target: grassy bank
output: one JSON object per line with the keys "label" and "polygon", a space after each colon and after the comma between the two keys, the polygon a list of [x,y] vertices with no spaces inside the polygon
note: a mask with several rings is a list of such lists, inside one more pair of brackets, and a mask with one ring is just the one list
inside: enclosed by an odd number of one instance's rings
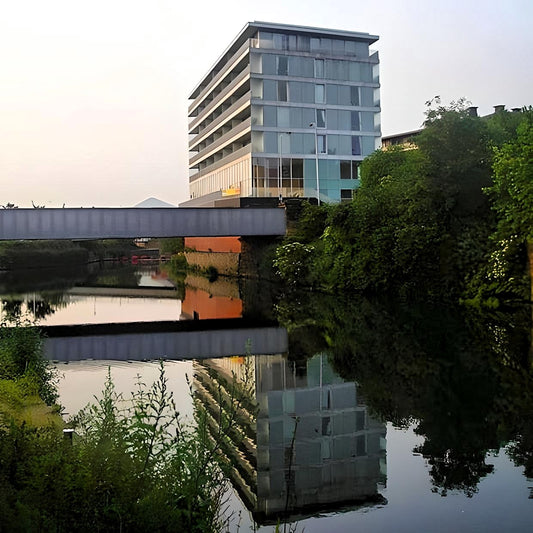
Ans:
{"label": "grassy bank", "polygon": [[[220,413],[218,440],[209,435],[205,414],[197,413],[195,424],[183,422],[175,408],[162,363],[159,378],[150,388],[139,382],[138,388],[127,401],[117,394],[110,375],[99,400],[81,411],[68,425],[75,430],[73,439],[65,438],[63,431],[65,425],[59,414],[54,372],[41,355],[41,339],[36,329],[21,327],[8,328],[4,323],[0,328],[0,531],[220,531],[225,528],[221,510],[223,497],[227,489],[225,471],[227,467],[221,456],[220,446],[231,427],[231,414]],[[234,397],[236,410],[238,399]]]}

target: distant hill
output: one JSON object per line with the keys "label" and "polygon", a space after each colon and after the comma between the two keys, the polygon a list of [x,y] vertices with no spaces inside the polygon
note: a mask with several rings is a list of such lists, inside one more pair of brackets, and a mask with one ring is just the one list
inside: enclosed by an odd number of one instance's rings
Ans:
{"label": "distant hill", "polygon": [[151,198],[146,199],[133,207],[140,208],[163,208],[161,207],[171,208],[178,207],[176,206],[158,199],[153,197],[149,197]]}

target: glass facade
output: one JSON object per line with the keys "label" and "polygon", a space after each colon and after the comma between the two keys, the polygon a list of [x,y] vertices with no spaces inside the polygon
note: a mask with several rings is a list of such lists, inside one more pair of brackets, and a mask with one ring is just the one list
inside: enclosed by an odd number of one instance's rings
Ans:
{"label": "glass facade", "polygon": [[[229,115],[226,122],[213,115],[215,124],[222,123],[200,148],[198,169],[204,173],[232,158],[232,154],[248,145],[251,156],[249,186],[240,188],[260,197],[299,196],[320,197],[321,201],[338,202],[350,199],[359,182],[358,171],[360,161],[380,145],[379,72],[377,54],[369,52],[369,46],[377,37],[347,32],[320,31],[309,28],[283,26],[283,31],[269,31],[260,23],[250,23],[257,27],[249,41],[248,60],[240,64],[241,71],[229,76],[221,87],[230,87],[246,67],[248,80],[241,93],[249,99],[249,106],[240,119],[229,112],[241,101],[236,97],[225,95],[221,88],[220,115]],[[233,134],[243,129],[242,142]],[[212,74],[222,79],[223,68]],[[243,121],[249,120],[249,128],[244,128]]]}

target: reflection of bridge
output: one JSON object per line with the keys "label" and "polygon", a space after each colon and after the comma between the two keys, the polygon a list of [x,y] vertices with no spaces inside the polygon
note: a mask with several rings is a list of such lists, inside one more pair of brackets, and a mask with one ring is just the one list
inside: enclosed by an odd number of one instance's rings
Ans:
{"label": "reflection of bridge", "polygon": [[77,286],[67,290],[66,294],[77,296],[100,296],[117,297],[140,298],[176,299],[179,297],[175,286],[163,287],[154,287],[150,286],[142,287],[117,287],[95,286]]}
{"label": "reflection of bridge", "polygon": [[141,237],[273,236],[286,234],[285,210],[277,208],[86,208],[64,208],[62,209],[14,209],[0,210],[0,240],[79,239],[130,238]]}
{"label": "reflection of bridge", "polygon": [[251,322],[243,319],[217,319],[213,320],[167,322],[87,325],[83,326],[50,326],[41,328],[46,338],[44,344],[44,354],[48,359],[60,361],[74,361],[87,359],[100,360],[145,360],[162,358],[167,359],[202,359],[208,357],[238,356],[248,354],[268,354],[285,353],[288,349],[287,331],[270,323]]}

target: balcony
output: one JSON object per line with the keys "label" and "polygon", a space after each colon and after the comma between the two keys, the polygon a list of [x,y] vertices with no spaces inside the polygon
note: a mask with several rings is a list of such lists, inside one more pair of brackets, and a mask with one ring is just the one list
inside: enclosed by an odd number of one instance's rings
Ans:
{"label": "balcony", "polygon": [[251,144],[249,144],[236,151],[203,169],[193,174],[189,178],[189,182],[192,182],[205,176],[251,153]]}
{"label": "balcony", "polygon": [[232,129],[214,142],[209,145],[189,160],[189,167],[193,167],[200,162],[220,151],[225,147],[236,141],[251,131],[251,118],[248,118],[236,127]]}
{"label": "balcony", "polygon": [[[191,137],[189,144],[189,150],[193,150],[198,144],[210,136],[215,131],[226,124],[226,123],[235,118],[245,109],[250,107],[251,94],[249,90],[247,93],[240,98],[218,117],[203,130],[197,135]],[[250,116],[250,112],[248,111],[246,119]]]}
{"label": "balcony", "polygon": [[209,114],[216,110],[220,106],[229,98],[242,87],[246,85],[249,91],[250,68],[248,65],[242,72],[209,103],[206,107],[199,111],[198,115],[189,123],[189,131],[191,132],[195,129],[200,126],[202,122],[208,118]]}
{"label": "balcony", "polygon": [[190,105],[188,111],[189,115],[196,109],[215,88],[236,66],[249,52],[250,46],[250,40],[247,40],[241,47],[215,76],[207,85],[206,87],[202,89],[198,95]]}

